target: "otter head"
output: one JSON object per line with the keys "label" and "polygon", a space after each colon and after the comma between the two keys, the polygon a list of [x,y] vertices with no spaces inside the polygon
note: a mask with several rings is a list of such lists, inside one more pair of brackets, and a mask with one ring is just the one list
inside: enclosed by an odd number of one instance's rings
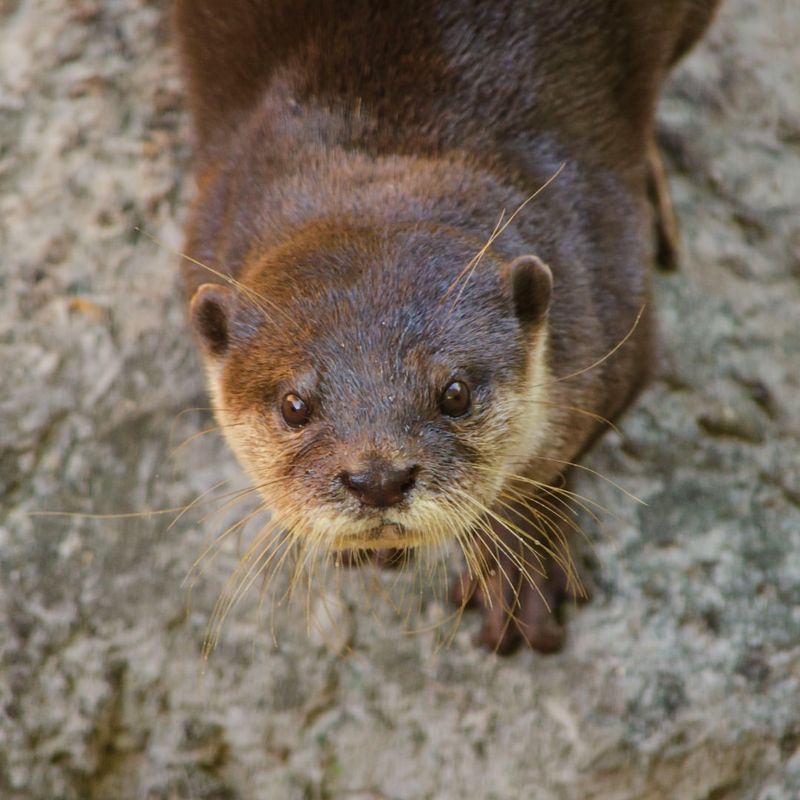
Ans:
{"label": "otter head", "polygon": [[522,468],[545,433],[547,405],[536,402],[546,386],[546,320],[551,287],[551,271],[536,256],[500,257],[488,251],[475,260],[480,244],[451,229],[410,227],[379,231],[340,224],[309,225],[279,247],[250,256],[237,285],[203,284],[191,300],[191,319],[201,344],[218,419],[229,443],[263,495],[277,522],[293,535],[328,549],[418,546],[466,536],[495,501],[509,474]]}

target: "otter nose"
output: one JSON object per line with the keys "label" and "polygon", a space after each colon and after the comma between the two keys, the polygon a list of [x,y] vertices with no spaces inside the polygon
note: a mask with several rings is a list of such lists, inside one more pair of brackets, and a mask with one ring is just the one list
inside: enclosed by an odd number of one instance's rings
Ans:
{"label": "otter nose", "polygon": [[407,495],[414,485],[418,467],[398,468],[388,463],[381,461],[373,461],[365,468],[357,472],[342,472],[340,478],[346,488],[365,505],[377,507],[388,507],[400,503]]}

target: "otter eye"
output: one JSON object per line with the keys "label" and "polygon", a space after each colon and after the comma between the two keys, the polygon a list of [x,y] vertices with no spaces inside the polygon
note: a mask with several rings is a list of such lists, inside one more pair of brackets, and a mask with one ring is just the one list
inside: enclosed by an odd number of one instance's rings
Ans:
{"label": "otter eye", "polygon": [[294,393],[289,393],[283,397],[281,404],[281,413],[285,422],[291,427],[296,428],[302,427],[308,422],[310,414],[308,406],[304,400]]}
{"label": "otter eye", "polygon": [[441,396],[440,401],[440,407],[443,413],[451,417],[457,417],[462,416],[468,412],[470,408],[470,390],[466,383],[459,381],[454,381],[446,387]]}

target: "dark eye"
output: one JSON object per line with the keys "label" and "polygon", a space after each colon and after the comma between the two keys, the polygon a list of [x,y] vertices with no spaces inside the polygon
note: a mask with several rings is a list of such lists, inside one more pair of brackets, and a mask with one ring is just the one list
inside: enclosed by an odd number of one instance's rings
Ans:
{"label": "dark eye", "polygon": [[470,408],[470,390],[466,383],[459,381],[454,381],[446,387],[441,396],[440,401],[440,407],[443,413],[448,416],[455,417],[462,416],[468,412]]}
{"label": "dark eye", "polygon": [[289,393],[283,397],[281,404],[281,412],[284,420],[290,427],[297,428],[304,426],[309,420],[310,413],[307,403],[297,395],[293,393]]}

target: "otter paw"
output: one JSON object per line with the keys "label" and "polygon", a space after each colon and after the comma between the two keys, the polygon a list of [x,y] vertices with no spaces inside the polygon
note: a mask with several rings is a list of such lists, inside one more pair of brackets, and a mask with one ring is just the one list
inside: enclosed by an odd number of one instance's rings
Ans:
{"label": "otter paw", "polygon": [[451,601],[462,608],[479,607],[483,615],[483,624],[477,643],[501,655],[510,654],[523,644],[541,653],[557,652],[562,646],[565,638],[565,630],[562,620],[562,612],[565,602],[573,601],[584,602],[590,598],[587,583],[583,576],[577,576],[581,588],[568,580],[563,569],[549,559],[545,562],[547,577],[529,571],[525,576],[520,569],[509,564],[480,580],[464,572],[451,586]]}

